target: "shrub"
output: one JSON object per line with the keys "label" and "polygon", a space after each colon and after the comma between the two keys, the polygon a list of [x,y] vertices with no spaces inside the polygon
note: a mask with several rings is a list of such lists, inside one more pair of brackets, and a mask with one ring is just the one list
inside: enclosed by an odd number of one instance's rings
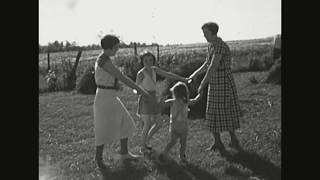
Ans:
{"label": "shrub", "polygon": [[273,65],[268,73],[267,77],[264,82],[267,83],[281,84],[281,56],[280,58],[276,60],[275,64]]}
{"label": "shrub", "polygon": [[87,69],[81,78],[78,84],[77,85],[77,91],[82,94],[95,94],[97,86],[95,82],[95,75],[94,68],[95,67],[91,66],[87,68]]}

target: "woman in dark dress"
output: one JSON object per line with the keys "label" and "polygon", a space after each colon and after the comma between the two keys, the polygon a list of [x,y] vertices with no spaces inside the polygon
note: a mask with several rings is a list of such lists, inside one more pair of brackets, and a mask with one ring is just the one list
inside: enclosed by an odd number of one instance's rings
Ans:
{"label": "woman in dark dress", "polygon": [[231,142],[230,146],[236,148],[240,148],[238,140],[235,134],[236,129],[240,128],[239,120],[241,115],[240,107],[238,103],[237,91],[236,88],[231,70],[231,56],[229,47],[217,34],[219,28],[217,24],[213,22],[208,22],[203,25],[202,28],[204,35],[208,43],[208,57],[204,64],[195,71],[189,78],[194,78],[201,73],[207,71],[197,91],[201,92],[208,82],[209,86],[207,97],[207,102],[206,113],[204,123],[213,134],[215,141],[215,143],[210,147],[206,150],[224,150],[224,146],[220,137],[220,132],[228,131],[231,137]]}

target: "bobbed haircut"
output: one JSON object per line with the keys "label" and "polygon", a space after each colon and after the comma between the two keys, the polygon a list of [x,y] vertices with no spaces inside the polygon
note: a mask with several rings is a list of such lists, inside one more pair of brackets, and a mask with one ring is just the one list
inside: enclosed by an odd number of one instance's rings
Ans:
{"label": "bobbed haircut", "polygon": [[156,63],[156,59],[155,55],[151,52],[147,50],[144,50],[144,51],[140,53],[140,60],[141,58],[140,65],[143,66],[144,66],[143,62],[143,58],[147,56],[151,56],[153,58],[153,62],[154,66]]}
{"label": "bobbed haircut", "polygon": [[119,38],[113,35],[106,35],[101,39],[100,43],[102,48],[105,49],[112,49],[115,45],[120,43],[120,42]]}
{"label": "bobbed haircut", "polygon": [[211,31],[213,35],[216,35],[218,33],[219,27],[217,23],[213,22],[206,22],[208,23],[204,23],[201,28],[204,29],[205,28]]}
{"label": "bobbed haircut", "polygon": [[182,99],[186,104],[189,100],[189,92],[188,88],[186,84],[180,81],[176,83],[170,90],[172,93],[174,98],[178,99]]}

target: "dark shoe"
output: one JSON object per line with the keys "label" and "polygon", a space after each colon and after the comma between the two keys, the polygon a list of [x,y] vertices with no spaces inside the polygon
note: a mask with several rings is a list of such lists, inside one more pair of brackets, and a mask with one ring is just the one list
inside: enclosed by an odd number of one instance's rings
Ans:
{"label": "dark shoe", "polygon": [[214,144],[209,147],[210,148],[205,149],[205,151],[213,151],[211,150],[216,151],[218,150],[219,151],[224,151],[225,149],[224,145],[221,143],[214,143]]}
{"label": "dark shoe", "polygon": [[160,164],[165,164],[167,161],[166,155],[162,153],[160,154],[159,154],[157,159]]}
{"label": "dark shoe", "polygon": [[96,160],[97,164],[97,166],[98,166],[100,170],[106,170],[107,168],[108,167],[104,164],[102,160]]}
{"label": "dark shoe", "polygon": [[237,139],[236,141],[230,142],[229,147],[239,150],[241,150],[241,145],[240,147],[239,143]]}
{"label": "dark shoe", "polygon": [[188,162],[187,161],[186,155],[185,154],[181,156],[179,156],[180,160],[180,165],[181,165],[185,166]]}

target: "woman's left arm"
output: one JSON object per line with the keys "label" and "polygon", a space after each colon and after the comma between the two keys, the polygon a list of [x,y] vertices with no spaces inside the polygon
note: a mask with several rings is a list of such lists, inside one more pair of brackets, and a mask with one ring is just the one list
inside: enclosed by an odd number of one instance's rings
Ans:
{"label": "woman's left arm", "polygon": [[165,77],[177,80],[182,81],[186,83],[187,83],[188,79],[180,76],[176,74],[162,70],[159,68],[155,66],[151,67],[154,69],[156,73]]}
{"label": "woman's left arm", "polygon": [[208,83],[209,79],[217,69],[222,58],[222,54],[214,54],[212,58],[211,62],[205,75],[203,79],[200,84],[200,85],[198,89],[198,93],[199,93],[203,90],[204,86]]}

